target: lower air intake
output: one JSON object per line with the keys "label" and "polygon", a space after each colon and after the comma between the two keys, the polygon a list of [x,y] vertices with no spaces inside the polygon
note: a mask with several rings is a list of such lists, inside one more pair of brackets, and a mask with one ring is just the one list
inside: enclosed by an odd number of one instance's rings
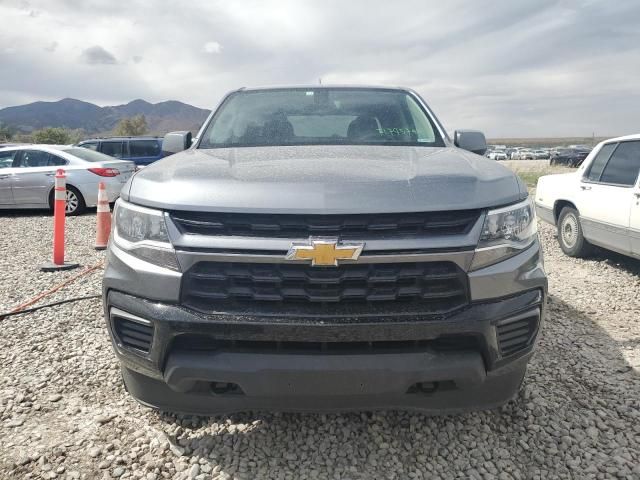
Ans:
{"label": "lower air intake", "polygon": [[114,331],[119,341],[123,346],[137,350],[143,353],[147,353],[150,351],[153,337],[153,327],[152,323],[146,320],[127,314],[116,309],[112,309],[111,316]]}
{"label": "lower air intake", "polygon": [[530,346],[534,339],[538,324],[539,318],[539,311],[534,312],[534,313],[523,315],[510,319],[508,319],[496,325],[498,344],[500,352],[503,357],[512,355]]}

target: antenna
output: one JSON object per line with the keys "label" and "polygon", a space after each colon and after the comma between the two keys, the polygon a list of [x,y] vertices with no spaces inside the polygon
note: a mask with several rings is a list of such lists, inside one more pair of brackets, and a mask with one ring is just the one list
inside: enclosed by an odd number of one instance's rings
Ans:
{"label": "antenna", "polygon": [[318,80],[320,86],[321,84],[322,86],[322,80],[321,76]]}

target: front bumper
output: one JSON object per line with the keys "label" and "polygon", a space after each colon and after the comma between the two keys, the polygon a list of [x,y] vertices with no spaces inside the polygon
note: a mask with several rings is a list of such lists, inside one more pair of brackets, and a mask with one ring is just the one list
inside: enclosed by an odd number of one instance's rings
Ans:
{"label": "front bumper", "polygon": [[[454,412],[498,406],[514,396],[524,376],[527,363],[533,353],[544,317],[547,284],[539,245],[537,241],[531,248],[503,262],[468,273],[471,304],[444,316],[412,314],[391,316],[379,311],[359,317],[299,317],[227,312],[204,314],[180,306],[180,273],[167,270],[136,259],[111,245],[103,284],[105,314],[114,349],[122,367],[124,381],[130,393],[143,404],[163,410],[204,414],[217,414],[251,410],[290,411],[334,411],[384,409],[406,409],[432,413]],[[147,327],[148,348],[142,350],[124,342],[117,326],[118,316],[143,322]],[[513,348],[514,337],[523,331],[527,327],[526,339]]]}
{"label": "front bumper", "polygon": [[[180,363],[182,369],[188,369],[188,375],[204,370],[197,388],[185,393],[170,385],[174,362],[169,363],[169,377],[167,381],[157,380],[126,367],[122,369],[124,382],[131,395],[144,405],[165,411],[207,415],[215,415],[257,410],[293,412],[297,411],[332,412],[375,410],[412,410],[427,414],[456,413],[479,409],[493,408],[504,404],[516,394],[525,374],[528,356],[519,359],[508,368],[482,376],[482,363],[476,358],[460,356],[440,359],[436,366],[427,366],[431,361],[431,356],[411,357],[405,355],[394,357],[363,358],[345,357],[328,358],[332,363],[314,361],[312,357],[281,357],[247,356],[240,358],[207,359],[204,364],[197,356],[175,358],[175,363]],[[241,376],[251,380],[249,385],[262,385],[262,393],[250,395],[243,391],[215,392],[213,385],[219,385],[219,377],[207,388],[206,383],[218,369],[214,364],[231,360],[236,367],[240,366],[246,370],[224,371],[236,380]],[[462,386],[452,381],[424,381],[422,390],[404,389],[408,375],[418,376],[419,368],[419,378],[461,378],[468,383]],[[274,364],[285,369],[276,369]]]}
{"label": "front bumper", "polygon": [[[123,367],[124,379],[131,394],[144,404],[165,410],[209,414],[258,409],[281,410],[337,410],[386,408],[419,409],[428,412],[456,411],[496,406],[509,400],[517,390],[533,350],[544,313],[544,290],[536,289],[511,297],[475,304],[446,319],[409,318],[399,322],[382,317],[366,322],[330,322],[306,319],[304,323],[272,319],[237,317],[231,315],[203,316],[173,305],[144,300],[115,291],[109,292],[106,303],[109,329],[116,353]],[[124,344],[114,325],[119,310],[136,318],[149,319],[153,325],[151,348],[145,353]],[[502,355],[496,326],[523,318],[533,319],[530,339],[526,346],[513,355]],[[298,342],[344,344],[345,348],[336,352],[321,353],[291,350],[279,351],[277,345],[295,345]],[[209,338],[223,346],[218,350],[204,347],[184,348],[183,338]],[[440,349],[436,341],[442,337],[476,339],[457,348]],[[362,352],[361,346],[365,343],[376,346],[377,342],[396,343],[398,348],[379,353]],[[274,345],[272,350],[254,350],[254,345]],[[419,346],[410,344],[420,338]]]}

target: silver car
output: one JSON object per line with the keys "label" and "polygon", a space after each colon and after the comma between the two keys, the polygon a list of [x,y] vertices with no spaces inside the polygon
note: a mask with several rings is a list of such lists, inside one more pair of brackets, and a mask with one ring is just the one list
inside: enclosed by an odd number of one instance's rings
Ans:
{"label": "silver car", "polygon": [[87,208],[97,204],[98,186],[100,181],[104,182],[109,200],[113,202],[119,197],[122,187],[135,171],[135,163],[128,161],[121,161],[100,153],[74,146],[24,145],[0,149],[0,209],[16,209],[53,208],[53,189],[56,170],[61,168],[66,172],[67,197],[66,214],[71,215],[78,215]]}

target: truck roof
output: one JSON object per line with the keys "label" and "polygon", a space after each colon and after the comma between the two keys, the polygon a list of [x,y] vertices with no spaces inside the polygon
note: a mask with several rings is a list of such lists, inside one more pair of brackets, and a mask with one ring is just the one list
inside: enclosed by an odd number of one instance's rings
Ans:
{"label": "truck roof", "polygon": [[271,90],[294,89],[311,89],[315,90],[322,89],[342,89],[346,88],[351,89],[366,89],[389,90],[412,91],[410,88],[399,86],[368,85],[364,84],[296,84],[288,85],[261,86],[242,87],[234,91],[254,91]]}

